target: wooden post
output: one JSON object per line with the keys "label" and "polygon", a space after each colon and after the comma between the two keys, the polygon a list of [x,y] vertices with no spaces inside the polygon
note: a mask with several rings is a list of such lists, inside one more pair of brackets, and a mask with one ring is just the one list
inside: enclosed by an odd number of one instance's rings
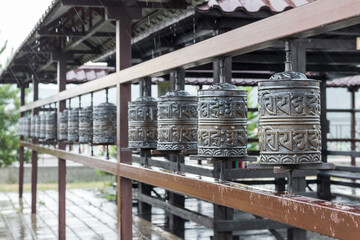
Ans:
{"label": "wooden post", "polygon": [[[31,186],[32,196],[31,209],[31,213],[34,214],[36,213],[37,193],[37,181],[38,161],[38,155],[37,151],[32,150],[32,154],[31,158],[32,164]],[[38,99],[38,80],[35,76],[33,79],[33,88],[34,86],[33,93],[33,101],[37,101]],[[33,116],[37,115],[38,111],[38,109],[34,109],[33,108],[32,113]],[[36,144],[37,140],[33,137],[32,139],[32,143]]]}
{"label": "wooden post", "polygon": [[[59,200],[58,205],[59,203],[58,210],[58,240],[66,240],[66,160],[59,158],[58,161],[58,188]],[[57,65],[57,76],[58,88],[59,92],[66,90],[66,58],[59,58]],[[57,118],[57,135],[59,135],[60,125],[60,117],[59,119],[60,114],[66,107],[66,101],[58,101]],[[62,141],[58,141],[58,145],[59,149],[65,150],[66,146],[66,143]]]}
{"label": "wooden post", "polygon": [[[23,192],[24,174],[24,147],[22,146],[20,146],[19,151],[19,198],[22,198]],[[20,105],[23,106],[25,105],[25,88],[24,86],[20,86],[20,90],[21,94],[20,99]],[[24,116],[24,112],[21,112],[19,117],[23,117]],[[21,136],[20,136],[20,141],[23,141],[25,137]]]}
{"label": "wooden post", "polygon": [[[118,163],[132,163],[132,156],[130,151],[124,151],[124,148],[127,148],[128,144],[128,103],[131,99],[131,83],[127,83],[123,84],[117,84],[117,153],[118,151],[117,157]],[[132,180],[121,177],[117,177],[117,189],[118,219],[118,238],[127,240],[132,238]],[[131,20],[125,12],[121,16],[119,20],[116,21],[116,71],[122,70],[131,66]]]}
{"label": "wooden post", "polygon": [[[293,71],[297,72],[306,73],[306,49],[304,45],[299,41],[293,41],[292,46],[291,44],[292,58],[292,65]],[[297,228],[289,228],[287,233],[288,237],[289,240],[305,240],[306,238],[306,230],[301,229]],[[294,188],[295,192],[299,192],[299,193],[307,191],[306,190],[306,181],[305,177],[295,177],[293,178]]]}
{"label": "wooden post", "polygon": [[[217,204],[213,204],[214,210],[213,215],[214,223],[221,220],[233,220],[233,216],[234,210],[231,208],[225,207]],[[225,82],[227,83],[231,83],[232,77],[232,59],[233,58],[229,57],[224,59],[224,68]],[[233,235],[231,231],[229,232],[221,232],[214,228],[214,233],[213,240],[231,240],[233,239]],[[220,81],[219,75],[221,71],[219,68],[220,68],[219,61],[212,66],[214,66],[214,70],[213,74],[214,80],[215,83]],[[221,164],[219,163],[214,163],[214,178],[219,178],[219,174],[221,166]],[[225,168],[232,168],[232,162],[226,162],[225,164]]]}
{"label": "wooden post", "polygon": [[[356,89],[354,88],[350,88],[349,90],[351,94],[351,151],[355,151],[356,149],[355,139],[356,137],[356,118],[355,108],[356,110],[355,101],[355,95]],[[356,159],[355,157],[351,157],[351,166],[355,166],[356,164]]]}
{"label": "wooden post", "polygon": [[[329,123],[327,119],[326,98],[327,100],[326,87],[326,78],[324,75],[321,84],[320,82],[321,102],[321,112],[320,121],[321,125],[322,153],[322,162],[327,162],[327,134],[329,131]],[[317,193],[318,197],[322,199],[329,200],[331,199],[330,177],[318,176],[318,180]]]}

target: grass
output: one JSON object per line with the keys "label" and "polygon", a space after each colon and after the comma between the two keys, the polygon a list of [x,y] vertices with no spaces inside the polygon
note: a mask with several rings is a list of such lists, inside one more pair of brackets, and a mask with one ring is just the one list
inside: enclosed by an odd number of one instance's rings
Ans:
{"label": "grass", "polygon": [[[66,189],[85,189],[87,188],[98,189],[100,190],[105,188],[111,186],[112,182],[75,182],[73,183],[67,183],[66,185]],[[0,192],[17,192],[20,185],[16,184],[0,184]],[[37,189],[40,190],[57,190],[58,188],[58,184],[56,183],[38,183],[37,185]],[[31,191],[31,184],[24,184],[24,191]]]}

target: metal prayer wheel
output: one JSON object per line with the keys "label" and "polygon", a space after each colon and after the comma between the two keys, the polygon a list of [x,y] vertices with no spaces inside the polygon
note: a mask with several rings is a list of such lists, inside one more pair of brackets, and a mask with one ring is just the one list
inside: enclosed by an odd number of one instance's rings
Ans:
{"label": "metal prayer wheel", "polygon": [[82,143],[87,143],[92,142],[93,128],[93,118],[92,120],[93,114],[92,107],[86,107],[88,108],[80,109],[79,114],[79,142]]}
{"label": "metal prayer wheel", "polygon": [[41,116],[37,115],[35,117],[35,138],[39,138],[40,134],[40,117]]}
{"label": "metal prayer wheel", "polygon": [[70,143],[78,142],[79,138],[79,108],[75,108],[68,110],[68,123],[67,125],[68,129],[67,141]]}
{"label": "metal prayer wheel", "polygon": [[222,83],[217,83],[204,90],[200,90],[198,93],[198,155],[208,157],[241,157],[247,155],[247,92],[243,90],[239,90],[236,86],[228,83],[220,82]]}
{"label": "metal prayer wheel", "polygon": [[128,103],[128,121],[129,119],[128,127],[129,125],[128,136],[129,138],[128,147],[136,149],[139,148],[147,148],[152,149],[157,147],[157,104],[156,99],[150,96],[143,96],[138,98],[134,101]]}
{"label": "metal prayer wheel", "polygon": [[27,117],[25,117],[24,120],[24,136],[29,137],[31,136],[31,117],[29,116]]}
{"label": "metal prayer wheel", "polygon": [[116,129],[117,129],[116,114],[116,105],[111,103],[105,102],[93,108],[93,144],[111,144],[115,143],[117,138],[117,134]]}
{"label": "metal prayer wheel", "polygon": [[46,135],[46,115],[44,114],[40,115],[39,114],[40,122],[40,131],[39,138],[41,139],[45,139]]}
{"label": "metal prayer wheel", "polygon": [[31,122],[30,127],[31,125],[30,130],[30,137],[35,138],[36,124],[35,116],[31,116],[30,119],[31,119],[30,122]]}
{"label": "metal prayer wheel", "polygon": [[60,122],[59,131],[59,140],[64,141],[66,141],[68,138],[68,110],[65,110],[60,113],[59,122]]}
{"label": "metal prayer wheel", "polygon": [[158,103],[158,137],[157,150],[197,150],[197,96],[192,96],[187,92],[183,90],[174,90],[176,91],[169,92],[165,95],[159,98]]}
{"label": "metal prayer wheel", "polygon": [[304,74],[290,71],[274,74],[268,81],[263,81],[258,83],[259,111],[259,138],[260,164],[280,165],[285,164],[302,164],[321,163],[321,140],[320,117],[320,81],[308,79]]}
{"label": "metal prayer wheel", "polygon": [[57,129],[57,116],[56,112],[50,112],[50,113],[46,115],[46,121],[45,126],[46,130],[45,137],[46,140],[52,140],[56,139]]}

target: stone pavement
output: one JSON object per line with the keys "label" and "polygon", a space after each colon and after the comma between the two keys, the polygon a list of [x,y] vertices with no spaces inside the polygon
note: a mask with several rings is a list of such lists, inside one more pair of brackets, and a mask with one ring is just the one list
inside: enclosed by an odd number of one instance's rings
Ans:
{"label": "stone pavement", "polygon": [[[58,207],[57,201],[58,195],[57,191],[38,191],[37,215],[31,215],[31,192],[24,192],[23,200],[19,202],[18,193],[0,193],[0,239],[57,239],[58,223],[57,215]],[[66,235],[67,239],[117,239],[116,218],[116,205],[112,202],[104,198],[100,197],[97,190],[74,189],[76,190],[66,190],[66,222],[67,220]],[[175,236],[148,222],[134,215],[133,220],[133,239],[177,239]]]}

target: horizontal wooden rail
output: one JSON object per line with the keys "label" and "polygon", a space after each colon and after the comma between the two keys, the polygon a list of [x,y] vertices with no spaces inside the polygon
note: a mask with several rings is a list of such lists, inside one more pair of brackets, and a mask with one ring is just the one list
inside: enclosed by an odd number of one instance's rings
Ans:
{"label": "horizontal wooden rail", "polygon": [[242,54],[265,48],[276,44],[278,40],[291,37],[294,38],[302,38],[315,35],[360,23],[360,1],[356,0],[319,0],[314,2],[253,23],[222,34],[192,45],[164,55],[112,74],[65,91],[53,96],[33,102],[20,108],[21,112],[27,111],[55,102],[71,98],[110,87],[136,80],[143,77],[161,75],[169,72],[174,69],[181,67],[187,68],[198,65],[204,64],[212,61],[216,58],[222,56],[230,56]]}
{"label": "horizontal wooden rail", "polygon": [[208,180],[199,178],[168,173],[157,169],[151,169],[138,166],[120,163],[116,172],[117,163],[97,158],[68,152],[36,145],[22,141],[21,145],[25,147],[33,149],[39,152],[51,154],[57,157],[69,160],[116,174],[122,177],[142,182],[159,187],[214,203],[233,208],[300,228],[337,238],[346,239],[357,239],[360,234],[360,208],[311,198],[274,192],[235,183],[223,184],[217,183],[212,179],[208,178]]}

